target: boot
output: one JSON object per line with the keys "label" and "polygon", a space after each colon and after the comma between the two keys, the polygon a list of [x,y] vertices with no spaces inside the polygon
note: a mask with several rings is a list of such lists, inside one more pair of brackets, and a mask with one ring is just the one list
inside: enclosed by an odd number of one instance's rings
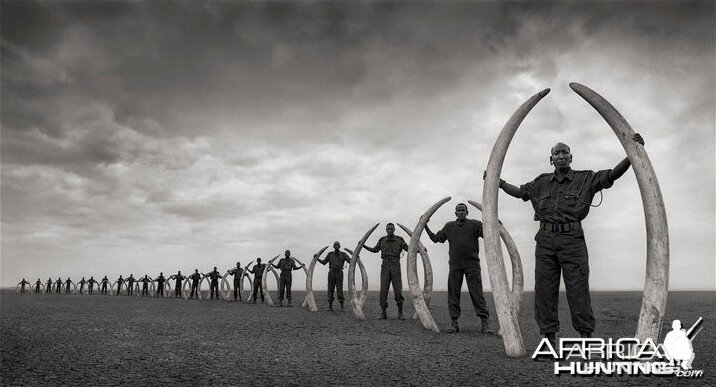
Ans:
{"label": "boot", "polygon": [[327,311],[333,311],[333,307],[332,304],[334,303],[330,302],[329,303],[327,307]]}
{"label": "boot", "polygon": [[387,308],[383,307],[385,308],[382,308],[381,320],[382,319],[387,319]]}
{"label": "boot", "polygon": [[458,318],[454,318],[452,319],[451,320],[451,325],[450,327],[446,329],[446,333],[454,334],[459,332]]}
{"label": "boot", "polygon": [[494,331],[492,331],[489,325],[489,322],[487,318],[481,318],[481,325],[480,332],[483,334],[487,334],[491,335],[494,334]]}
{"label": "boot", "polygon": [[403,307],[404,306],[400,305],[398,307],[398,318],[399,320],[403,320],[405,319],[403,313]]}
{"label": "boot", "polygon": [[342,311],[344,308],[344,301],[339,301],[340,303],[340,307]]}
{"label": "boot", "polygon": [[292,307],[290,298],[288,301],[287,299],[287,305],[285,306],[289,307]]}

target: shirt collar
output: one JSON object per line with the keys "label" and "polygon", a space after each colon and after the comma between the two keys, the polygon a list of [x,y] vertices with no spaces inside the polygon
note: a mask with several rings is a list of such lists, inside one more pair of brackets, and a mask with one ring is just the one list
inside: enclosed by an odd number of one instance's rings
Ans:
{"label": "shirt collar", "polygon": [[[573,170],[570,168],[567,172],[563,180],[562,180],[558,182],[562,182],[565,179],[569,180],[570,182],[573,181],[574,170]],[[556,172],[553,172],[550,177],[550,180],[556,181],[557,179],[558,181]]]}

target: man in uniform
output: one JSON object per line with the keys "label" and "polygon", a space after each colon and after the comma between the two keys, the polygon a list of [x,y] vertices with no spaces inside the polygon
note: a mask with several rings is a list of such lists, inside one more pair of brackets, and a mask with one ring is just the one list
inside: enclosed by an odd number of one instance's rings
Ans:
{"label": "man in uniform", "polygon": [[451,325],[445,332],[450,333],[459,333],[458,321],[461,314],[460,300],[463,278],[464,276],[475,312],[481,320],[481,333],[493,334],[489,326],[489,315],[483,293],[479,255],[479,249],[478,238],[483,236],[482,222],[474,219],[467,219],[468,211],[467,206],[463,203],[459,203],[455,208],[456,221],[447,222],[440,231],[434,234],[426,224],[425,230],[434,243],[440,243],[449,242],[448,306],[451,319]]}
{"label": "man in uniform", "polygon": [[266,268],[266,265],[261,263],[261,258],[257,258],[256,263],[252,269],[248,267],[246,270],[254,275],[253,286],[252,303],[256,303],[257,292],[261,291],[260,292],[261,302],[264,303],[264,295],[262,285],[262,278],[263,272]]}
{"label": "man in uniform", "polygon": [[[95,280],[94,279],[92,275],[91,277],[88,281],[88,292],[91,296],[93,293],[93,288],[95,283],[99,283]],[[104,285],[104,294],[106,294],[106,285]],[[106,276],[105,277],[103,281],[105,280],[108,282],[109,282]]]}
{"label": "man in uniform", "polygon": [[134,285],[135,281],[136,281],[132,274],[130,274],[130,276],[126,279],[127,285],[127,293],[129,296],[133,295]]}
{"label": "man in uniform", "polygon": [[149,278],[147,274],[144,274],[146,275],[137,282],[142,282],[142,285],[141,296],[149,296],[148,289],[149,291],[149,283],[153,281],[151,278]]}
{"label": "man in uniform", "polygon": [[223,278],[218,271],[216,265],[214,268],[211,272],[204,274],[205,277],[209,277],[210,281],[210,299],[214,299],[215,294],[216,295],[216,299],[219,299],[218,288],[219,290],[219,285],[218,280],[219,278]]}
{"label": "man in uniform", "polygon": [[61,278],[58,277],[58,279],[55,283],[56,287],[55,290],[55,294],[61,294],[62,289],[61,288],[63,283],[61,279]]}
{"label": "man in uniform", "polygon": [[343,268],[345,263],[350,263],[350,257],[344,252],[340,251],[341,244],[336,240],[333,245],[334,251],[329,252],[324,259],[318,259],[318,262],[324,265],[329,264],[327,297],[328,295],[328,311],[333,311],[334,291],[337,293],[337,297],[342,310],[344,307],[343,282]]}
{"label": "man in uniform", "polygon": [[72,283],[73,285],[73,280],[72,282],[69,276],[65,282],[65,294],[70,294],[71,292],[70,287]]}
{"label": "man in uniform", "polygon": [[386,224],[386,231],[387,235],[380,238],[375,247],[370,247],[364,244],[365,249],[373,253],[381,252],[382,263],[381,268],[380,299],[380,304],[382,311],[381,319],[387,319],[387,310],[388,304],[387,299],[390,285],[392,283],[395,300],[397,304],[399,319],[403,321],[403,302],[400,260],[400,255],[403,250],[408,251],[408,246],[402,237],[394,235],[395,227],[393,223]]}
{"label": "man in uniform", "polygon": [[236,262],[236,267],[227,273],[234,276],[233,280],[234,290],[234,299],[236,302],[237,298],[240,302],[242,300],[241,287],[241,281],[244,271],[241,267],[240,262]]}
{"label": "man in uniform", "polygon": [[194,273],[188,278],[192,280],[191,285],[190,299],[191,298],[192,298],[196,295],[198,299],[198,292],[200,291],[199,287],[199,283],[202,278],[202,274],[199,273],[197,268]]}
{"label": "man in uniform", "polygon": [[[102,280],[101,281],[101,294],[107,295],[107,289],[109,282],[107,276],[104,276]],[[90,284],[89,290],[90,288],[89,294],[92,294],[91,287],[92,284]],[[91,279],[93,281],[94,281],[92,277]]]}
{"label": "man in uniform", "polygon": [[40,293],[41,283],[42,285],[41,279],[40,281],[39,277],[35,284],[35,293],[38,294]]}
{"label": "man in uniform", "polygon": [[[532,181],[518,187],[501,180],[500,188],[511,196],[531,202],[535,211],[535,220],[540,222],[540,228],[536,236],[535,299],[535,317],[541,333],[554,344],[556,332],[560,329],[557,310],[560,281],[560,272],[563,276],[573,325],[583,338],[589,338],[594,330],[595,321],[591,305],[588,280],[589,276],[588,254],[581,222],[588,215],[594,194],[609,187],[628,170],[630,163],[628,157],[621,161],[614,169],[595,172],[587,170],[583,171],[571,170],[572,157],[569,146],[558,142],[551,150],[550,163],[555,166],[554,172],[542,174]],[[635,134],[632,139],[643,146],[644,141],[639,134]]]}
{"label": "man in uniform", "polygon": [[291,256],[290,250],[285,250],[285,257],[278,261],[278,265],[272,264],[273,267],[281,270],[280,276],[279,287],[278,306],[283,307],[284,291],[288,302],[287,307],[292,307],[291,303],[292,297],[291,293],[292,279],[292,271],[301,269],[303,266],[297,266],[294,259]]}
{"label": "man in uniform", "polygon": [[121,292],[121,287],[125,280],[122,276],[123,275],[120,275],[117,281],[117,286],[116,295],[119,296]]}
{"label": "man in uniform", "polygon": [[174,279],[175,281],[175,298],[179,298],[183,295],[181,294],[183,282],[187,277],[182,275],[180,270],[178,273],[174,275],[170,276],[170,279]]}
{"label": "man in uniform", "polygon": [[47,282],[46,283],[46,292],[47,294],[51,294],[52,292],[52,287],[53,283],[51,279],[52,278],[48,278]]}
{"label": "man in uniform", "polygon": [[160,272],[160,275],[153,281],[157,282],[156,298],[163,298],[164,296],[164,285],[167,279],[163,276],[163,272]]}
{"label": "man in uniform", "polygon": [[83,276],[80,281],[78,283],[80,287],[79,288],[79,294],[83,294],[84,286],[87,282]]}
{"label": "man in uniform", "polygon": [[23,278],[21,282],[19,283],[17,283],[21,286],[20,293],[25,293],[25,286],[29,284],[31,284]]}

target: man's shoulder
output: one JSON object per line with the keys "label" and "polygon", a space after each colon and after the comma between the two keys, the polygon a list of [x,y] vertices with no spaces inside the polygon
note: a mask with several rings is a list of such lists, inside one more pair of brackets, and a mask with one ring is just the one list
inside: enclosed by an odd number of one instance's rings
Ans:
{"label": "man's shoulder", "polygon": [[468,219],[470,218],[466,219],[470,224],[472,224],[480,226],[482,225],[482,222],[480,220],[476,219]]}
{"label": "man's shoulder", "polygon": [[546,172],[537,176],[534,180],[535,182],[549,179],[555,173],[553,172]]}

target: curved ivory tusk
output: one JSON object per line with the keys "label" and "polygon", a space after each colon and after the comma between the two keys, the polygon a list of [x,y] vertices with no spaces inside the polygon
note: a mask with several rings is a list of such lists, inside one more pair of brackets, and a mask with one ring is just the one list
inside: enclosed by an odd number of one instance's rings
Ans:
{"label": "curved ivory tusk", "polygon": [[329,246],[325,246],[315,254],[309,265],[308,269],[306,273],[306,293],[304,301],[302,306],[308,306],[310,311],[314,312],[317,311],[317,305],[316,307],[315,297],[313,293],[312,284],[313,275],[317,261],[323,253]]}
{"label": "curved ivory tusk", "polygon": [[364,244],[374,230],[378,227],[379,223],[368,230],[363,237],[358,243],[356,249],[351,254],[351,260],[348,272],[348,284],[349,292],[351,295],[351,302],[353,311],[356,317],[362,320],[365,318],[362,308],[368,288],[368,280],[367,275],[363,275],[364,266],[363,268],[361,264],[362,280],[362,289],[361,293],[357,293],[355,289],[355,270],[360,252]]}
{"label": "curved ivory tusk", "polygon": [[157,290],[156,283],[154,282],[152,282],[149,287],[148,292],[150,294],[148,294],[150,298],[152,297],[156,297],[157,295]]}
{"label": "curved ivory tusk", "polygon": [[524,356],[526,352],[518,320],[513,308],[505,270],[500,242],[498,216],[498,200],[499,178],[506,154],[510,143],[520,124],[533,107],[545,96],[549,93],[550,89],[545,89],[534,95],[518,108],[503,127],[493,148],[489,159],[483,189],[482,202],[484,206],[483,217],[483,231],[487,265],[498,319],[507,356],[515,357]]}
{"label": "curved ivory tusk", "polygon": [[173,288],[170,284],[169,281],[171,280],[167,279],[164,283],[164,298],[171,298],[173,293]]}
{"label": "curved ivory tusk", "polygon": [[[424,245],[418,239],[418,253],[420,254],[423,265],[424,276],[423,297],[426,307],[429,307],[433,286],[433,272],[429,256]],[[399,223],[396,224],[412,239],[412,231],[405,226]],[[415,319],[419,318],[416,310],[412,318]]]}
{"label": "curved ivory tusk", "polygon": [[206,299],[202,297],[201,287],[204,282],[205,281],[210,284],[210,279],[209,281],[208,277],[204,276],[199,281],[197,287],[197,299],[201,301]]}
{"label": "curved ivory tusk", "polygon": [[222,298],[226,301],[231,301],[231,288],[229,284],[227,279],[229,275],[229,271],[226,271],[225,275],[222,278],[222,280],[220,286],[220,291]]}
{"label": "curved ivory tusk", "polygon": [[440,331],[431,314],[419,286],[417,271],[417,254],[420,242],[420,237],[426,225],[430,218],[440,207],[452,198],[448,197],[442,199],[430,207],[420,218],[411,236],[408,250],[407,261],[407,273],[409,289],[413,300],[416,312],[424,327],[437,333],[441,332]]}
{"label": "curved ivory tusk", "polygon": [[646,275],[640,315],[636,332],[636,338],[643,341],[649,338],[656,341],[659,336],[666,308],[668,293],[669,267],[669,244],[668,227],[664,202],[656,175],[647,153],[643,146],[633,141],[634,131],[622,115],[609,102],[596,92],[583,85],[576,83],[570,83],[570,87],[593,107],[605,120],[612,129],[622,145],[630,161],[635,173],[641,196],[644,210],[647,236],[647,252]]}
{"label": "curved ivory tusk", "polygon": [[277,289],[279,285],[280,281],[279,276],[275,270],[272,265],[273,262],[281,256],[277,255],[267,262],[266,267],[263,272],[261,278],[263,291],[265,296],[265,302],[270,306],[274,306],[273,300],[267,287],[267,275],[269,270],[275,275],[277,283]]}
{"label": "curved ivory tusk", "polygon": [[240,280],[240,290],[244,295],[243,290],[244,277],[245,278],[247,278],[249,283],[249,295],[246,297],[244,297],[244,302],[249,302],[251,299],[253,292],[253,283],[252,279],[245,269]]}
{"label": "curved ivory tusk", "polygon": [[[368,275],[364,265],[362,261],[358,255],[356,255],[357,259],[357,264],[361,273],[361,280],[362,284],[361,291],[356,291],[355,297],[352,296],[352,301],[354,314],[360,319],[366,319],[362,312],[362,308],[365,302],[367,294],[368,288]],[[346,248],[343,249],[352,256],[354,255],[353,250]],[[356,311],[360,312],[360,316],[358,315]]]}
{"label": "curved ivory tusk", "polygon": [[138,280],[134,285],[134,291],[135,297],[140,298],[140,283]]}
{"label": "curved ivory tusk", "polygon": [[[498,220],[500,236],[506,247],[511,260],[512,274],[512,288],[511,293],[512,301],[512,305],[515,315],[519,315],[519,310],[520,312],[524,286],[524,274],[520,254],[514,241],[509,233],[499,219]],[[468,202],[482,212],[482,205],[479,203],[468,199]]]}

